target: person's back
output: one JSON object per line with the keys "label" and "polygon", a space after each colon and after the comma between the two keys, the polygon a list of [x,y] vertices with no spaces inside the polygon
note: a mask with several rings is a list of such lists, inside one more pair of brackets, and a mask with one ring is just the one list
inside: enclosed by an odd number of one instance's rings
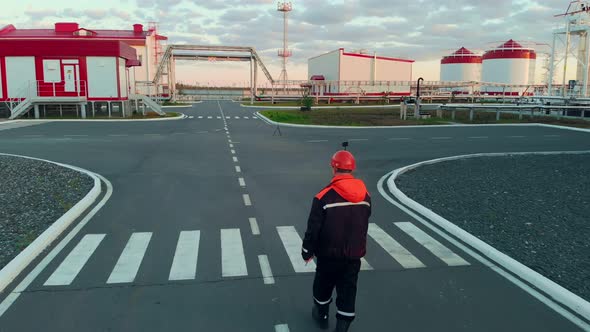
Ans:
{"label": "person's back", "polygon": [[317,257],[358,259],[365,256],[366,250],[366,238],[370,213],[370,197],[363,182],[349,174],[335,176],[329,187],[316,196],[325,212],[325,220],[319,236],[318,247],[315,252]]}
{"label": "person's back", "polygon": [[368,225],[368,220],[371,214],[371,199],[364,183],[360,180],[353,177],[351,173],[357,167],[353,155],[346,151],[339,151],[333,156],[331,165],[333,169],[334,177],[328,186],[321,191],[314,197],[302,248],[302,258],[308,262],[316,255],[317,259],[317,265],[313,288],[314,306],[312,315],[322,328],[327,328],[329,307],[333,290],[336,286],[338,297],[336,301],[338,323],[335,331],[344,332],[348,330],[350,324],[355,317],[355,303],[358,274],[360,267],[360,259],[366,254],[366,240]]}

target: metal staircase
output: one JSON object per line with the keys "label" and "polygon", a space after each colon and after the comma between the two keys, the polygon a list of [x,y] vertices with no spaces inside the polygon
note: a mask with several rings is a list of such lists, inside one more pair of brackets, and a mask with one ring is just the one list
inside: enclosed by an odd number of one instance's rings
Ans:
{"label": "metal staircase", "polygon": [[133,99],[141,100],[143,104],[159,115],[163,116],[167,114],[163,111],[161,106],[156,102],[147,96],[139,94],[136,94],[131,96],[132,100]]}

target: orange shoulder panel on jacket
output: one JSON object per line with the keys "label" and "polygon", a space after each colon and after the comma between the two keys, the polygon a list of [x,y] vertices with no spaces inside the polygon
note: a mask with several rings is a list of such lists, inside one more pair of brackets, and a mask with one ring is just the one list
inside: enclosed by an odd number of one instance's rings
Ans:
{"label": "orange shoulder panel on jacket", "polygon": [[319,192],[315,197],[316,198],[319,200],[321,200],[326,193],[333,189],[331,185],[330,185]]}

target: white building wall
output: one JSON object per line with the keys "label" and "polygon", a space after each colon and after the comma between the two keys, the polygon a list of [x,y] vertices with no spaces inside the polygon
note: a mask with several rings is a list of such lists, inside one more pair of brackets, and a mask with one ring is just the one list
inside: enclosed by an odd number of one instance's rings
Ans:
{"label": "white building wall", "polygon": [[[524,59],[490,59],[483,61],[482,78],[482,82],[522,85],[533,84],[531,78],[534,78],[534,64],[530,64],[536,60]],[[499,92],[503,91],[503,87],[484,87],[483,90],[488,91]],[[524,91],[525,87],[521,89],[512,89],[513,92],[520,91]]]}
{"label": "white building wall", "polygon": [[440,80],[443,81],[459,82],[468,81],[481,81],[482,69],[482,64],[476,63],[467,63],[463,64],[455,63],[449,64],[441,64],[441,69]]}
{"label": "white building wall", "polygon": [[89,98],[118,98],[117,83],[118,85],[117,76],[117,65],[115,57],[87,57],[87,69]]}
{"label": "white building wall", "polygon": [[124,98],[128,96],[128,86],[127,73],[125,65],[126,60],[123,58],[119,58],[119,81],[120,93],[120,97]]}
{"label": "white building wall", "polygon": [[[339,57],[341,51],[337,50],[332,52],[308,59],[308,78],[314,75],[323,75],[326,80],[331,81],[335,81],[339,80]],[[338,92],[338,86],[331,86],[333,87],[328,87],[326,92],[330,93],[334,93]]]}
{"label": "white building wall", "polygon": [[147,63],[147,51],[146,46],[132,46],[136,51],[138,57],[141,61],[141,66],[133,67],[133,69],[135,73],[136,79],[141,81],[141,80],[145,81],[149,80],[149,78],[147,74],[148,70],[147,69],[148,64]]}
{"label": "white building wall", "polygon": [[[375,57],[341,56],[340,79],[344,81],[410,81],[412,78],[412,63],[374,58]],[[404,86],[370,85],[362,85],[360,88],[365,93],[381,93],[385,92],[402,93],[410,93],[410,85]],[[340,93],[358,93],[359,88],[352,87],[342,85]]]}
{"label": "white building wall", "polygon": [[5,57],[6,65],[6,72],[8,95],[9,98],[23,98],[27,96],[27,92],[22,89],[36,80],[35,61],[35,57]]}

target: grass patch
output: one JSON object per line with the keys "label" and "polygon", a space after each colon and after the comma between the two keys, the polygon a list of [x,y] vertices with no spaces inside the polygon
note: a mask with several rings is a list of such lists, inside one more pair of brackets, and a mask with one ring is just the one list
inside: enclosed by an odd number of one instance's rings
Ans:
{"label": "grass patch", "polygon": [[[314,98],[314,106],[325,106],[344,107],[348,106],[379,105],[384,105],[399,106],[399,104],[385,104],[382,102],[377,100],[373,101],[363,101],[359,104],[355,104],[350,102],[333,102],[329,104],[325,101],[320,100],[320,104],[316,104]],[[297,100],[298,101],[285,101],[277,102],[273,103],[269,101],[264,101],[254,102],[253,106],[302,106],[301,101]],[[243,102],[242,105],[246,106],[250,106],[250,102]]]}
{"label": "grass patch", "polygon": [[[523,114],[523,119],[519,119],[517,114],[502,114],[500,121],[496,121],[496,116],[494,112],[475,112],[474,121],[469,121],[469,111],[456,111],[455,120],[451,119],[451,111],[444,111],[441,118],[433,117],[426,119],[415,119],[401,120],[399,107],[384,109],[347,109],[343,108],[337,109],[326,109],[303,112],[296,110],[276,110],[259,112],[271,120],[282,123],[341,126],[396,126],[419,125],[436,125],[457,123],[466,124],[485,124],[536,123],[549,124],[582,128],[590,128],[590,121],[566,118],[558,119],[553,117],[539,116],[532,117],[528,114]],[[434,115],[436,111],[427,112]]]}
{"label": "grass patch", "polygon": [[276,122],[299,124],[325,125],[344,126],[382,126],[405,125],[416,125],[445,124],[449,122],[435,118],[420,120],[400,120],[399,109],[325,109],[308,112],[303,112],[296,110],[274,111],[262,111],[261,114]]}

